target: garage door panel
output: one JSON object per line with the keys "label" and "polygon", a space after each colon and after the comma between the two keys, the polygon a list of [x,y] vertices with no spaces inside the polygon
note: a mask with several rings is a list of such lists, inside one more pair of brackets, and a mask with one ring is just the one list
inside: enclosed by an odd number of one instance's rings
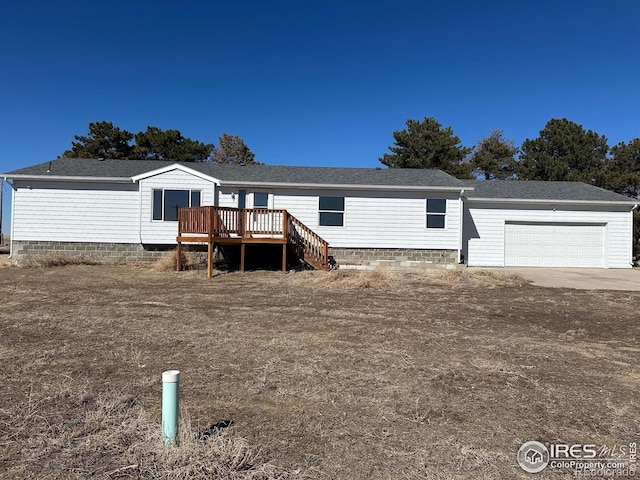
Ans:
{"label": "garage door panel", "polygon": [[604,233],[605,235],[605,225],[521,223],[510,222],[505,224],[505,266],[522,266],[569,267],[573,266],[592,267],[605,267]]}
{"label": "garage door panel", "polygon": [[587,257],[592,256],[594,252],[592,248],[590,246],[586,245],[578,247],[580,256]]}

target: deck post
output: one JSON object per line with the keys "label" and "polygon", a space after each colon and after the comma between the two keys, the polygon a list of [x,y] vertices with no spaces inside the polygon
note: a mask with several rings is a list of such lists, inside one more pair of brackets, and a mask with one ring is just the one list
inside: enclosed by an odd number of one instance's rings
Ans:
{"label": "deck post", "polygon": [[208,245],[208,249],[207,256],[208,260],[207,273],[207,278],[211,279],[212,275],[213,253],[213,245],[212,240],[213,239],[209,238]]}
{"label": "deck post", "polygon": [[242,238],[244,238],[245,234],[245,209],[243,208],[244,209],[239,209],[238,214],[238,235]]}
{"label": "deck post", "polygon": [[183,215],[181,215],[179,210],[178,215],[178,233],[177,237],[176,262],[176,271],[179,272],[181,268],[181,243],[180,239],[182,235],[182,229]]}
{"label": "deck post", "polygon": [[214,222],[214,211],[213,207],[208,207],[208,223],[207,227],[208,239],[207,262],[207,278],[212,278],[213,254],[213,234],[215,229]]}
{"label": "deck post", "polygon": [[241,252],[240,267],[241,273],[244,273],[245,269],[245,244],[243,241],[240,248]]}
{"label": "deck post", "polygon": [[214,214],[214,207],[211,207],[211,213],[213,220],[212,222],[213,228],[212,234],[219,235],[219,214],[217,213]]}
{"label": "deck post", "polygon": [[288,235],[288,214],[287,210],[283,210],[282,217],[283,246],[282,251],[282,272],[285,273],[287,266],[287,257]]}
{"label": "deck post", "polygon": [[282,272],[285,273],[286,273],[287,263],[287,244],[286,242],[282,244]]}
{"label": "deck post", "polygon": [[329,263],[328,260],[329,256],[328,247],[328,243],[326,242],[324,242],[323,248],[323,252],[324,258],[322,264],[325,270],[328,270]]}
{"label": "deck post", "polygon": [[283,210],[283,216],[282,214],[283,220],[282,225],[283,239],[288,242],[288,214],[287,210]]}

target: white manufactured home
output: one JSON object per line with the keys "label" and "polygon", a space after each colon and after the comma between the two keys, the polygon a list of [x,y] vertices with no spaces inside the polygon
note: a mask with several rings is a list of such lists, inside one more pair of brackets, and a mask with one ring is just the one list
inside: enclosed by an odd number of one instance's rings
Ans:
{"label": "white manufactured home", "polygon": [[338,263],[395,262],[408,265],[448,265],[463,263],[473,266],[573,266],[629,269],[632,265],[633,210],[637,201],[614,193],[577,182],[463,181],[437,170],[336,168],[253,165],[222,165],[152,161],[108,160],[62,158],[3,174],[12,187],[11,254],[14,258],[53,252],[131,261],[156,258],[160,249],[177,246],[179,208],[214,206],[218,216],[225,208],[246,212],[241,230],[258,242],[267,232],[252,227],[269,211],[284,212],[326,242]]}

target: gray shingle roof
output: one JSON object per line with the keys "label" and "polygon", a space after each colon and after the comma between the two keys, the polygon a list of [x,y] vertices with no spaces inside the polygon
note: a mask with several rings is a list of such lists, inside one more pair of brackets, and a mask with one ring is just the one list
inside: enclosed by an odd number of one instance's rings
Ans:
{"label": "gray shingle roof", "polygon": [[548,181],[489,180],[485,181],[476,181],[464,180],[465,185],[473,187],[473,191],[468,192],[467,197],[471,199],[514,199],[537,200],[576,201],[597,202],[627,202],[632,203],[637,200],[600,188],[580,182]]}
{"label": "gray shingle roof", "polygon": [[[420,187],[444,187],[463,188],[463,182],[439,170],[433,169],[344,168],[258,165],[216,165],[204,163],[184,163],[187,167],[225,182],[251,182],[330,185],[358,185]],[[137,160],[106,160],[61,158],[50,162],[46,162],[13,171],[3,175],[10,177],[17,175],[39,175],[62,177],[99,177],[129,178],[171,165],[176,162]]]}
{"label": "gray shingle roof", "polygon": [[[441,171],[433,169],[392,169],[313,167],[258,165],[216,165],[204,163],[184,163],[187,167],[225,182],[258,182],[278,184],[285,183],[303,185],[362,185],[400,187],[450,187],[454,188],[473,187],[474,191],[467,191],[468,199],[505,199],[610,202],[627,202],[631,204],[636,200],[596,187],[578,182],[558,182],[501,180],[483,181],[459,180]],[[145,160],[108,160],[60,158],[55,160],[12,171],[2,175],[11,178],[15,176],[34,176],[116,178],[127,179],[171,165],[176,162]]]}
{"label": "gray shingle roof", "polygon": [[137,161],[88,159],[66,158],[60,158],[55,160],[34,165],[8,172],[4,175],[11,177],[14,175],[30,175],[41,176],[41,175],[77,177],[129,178],[171,164],[175,162],[147,161],[143,160]]}
{"label": "gray shingle roof", "polygon": [[463,182],[437,169],[395,169],[315,167],[255,165],[240,166],[236,165],[210,165],[198,170],[227,182],[237,182],[248,181],[276,183],[309,184],[342,185],[362,185],[415,187],[444,187],[463,188]]}

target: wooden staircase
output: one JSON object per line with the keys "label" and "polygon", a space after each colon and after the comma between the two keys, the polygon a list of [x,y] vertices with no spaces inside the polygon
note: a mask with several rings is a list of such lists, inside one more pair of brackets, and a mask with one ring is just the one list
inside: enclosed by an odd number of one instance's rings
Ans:
{"label": "wooden staircase", "polygon": [[287,245],[289,249],[303,261],[317,270],[330,270],[328,251],[328,243],[299,220],[285,211],[288,223],[287,230]]}
{"label": "wooden staircase", "polygon": [[178,234],[177,238],[178,250],[177,270],[180,270],[180,253],[182,243],[206,243],[208,247],[208,276],[211,278],[213,245],[240,244],[240,269],[244,272],[245,248],[246,244],[265,244],[282,245],[282,270],[286,272],[287,258],[287,251],[293,253],[308,265],[317,270],[329,270],[330,264],[327,242],[294,216],[282,209],[242,209],[227,207],[205,206],[199,207],[180,208],[178,212]]}

